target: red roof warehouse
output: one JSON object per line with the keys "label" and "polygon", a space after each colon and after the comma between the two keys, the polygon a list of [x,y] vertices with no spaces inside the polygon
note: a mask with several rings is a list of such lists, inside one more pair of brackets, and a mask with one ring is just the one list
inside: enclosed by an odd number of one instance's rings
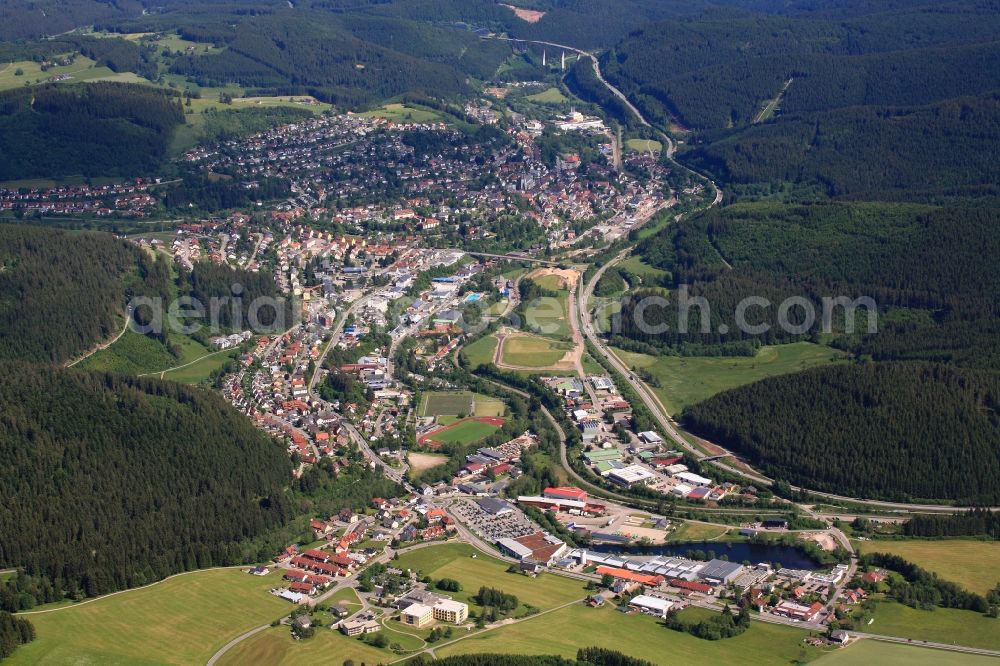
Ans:
{"label": "red roof warehouse", "polygon": [[543,496],[549,498],[573,500],[586,502],[588,498],[587,492],[581,489],[574,487],[549,487],[544,490]]}

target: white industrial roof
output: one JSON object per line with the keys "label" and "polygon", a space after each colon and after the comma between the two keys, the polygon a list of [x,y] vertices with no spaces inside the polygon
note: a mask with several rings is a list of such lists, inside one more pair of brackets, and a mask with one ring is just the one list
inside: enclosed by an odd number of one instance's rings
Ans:
{"label": "white industrial roof", "polygon": [[679,472],[675,477],[694,485],[703,486],[707,486],[713,484],[712,480],[691,472]]}
{"label": "white industrial roof", "polygon": [[660,598],[647,595],[638,595],[633,597],[629,603],[638,606],[656,610],[662,613],[668,610],[673,606],[673,602]]}
{"label": "white industrial roof", "polygon": [[609,476],[615,477],[627,483],[633,483],[656,477],[653,473],[646,469],[638,465],[631,465],[622,469],[614,469],[609,472]]}

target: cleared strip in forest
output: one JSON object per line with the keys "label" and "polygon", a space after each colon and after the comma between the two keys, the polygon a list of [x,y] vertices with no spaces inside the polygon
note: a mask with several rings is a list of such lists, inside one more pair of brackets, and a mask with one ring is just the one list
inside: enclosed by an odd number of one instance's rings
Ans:
{"label": "cleared strip in forest", "polygon": [[753,120],[753,124],[757,124],[766,120],[773,116],[774,112],[778,108],[783,97],[788,88],[794,79],[792,76],[786,82],[775,98],[769,101]]}

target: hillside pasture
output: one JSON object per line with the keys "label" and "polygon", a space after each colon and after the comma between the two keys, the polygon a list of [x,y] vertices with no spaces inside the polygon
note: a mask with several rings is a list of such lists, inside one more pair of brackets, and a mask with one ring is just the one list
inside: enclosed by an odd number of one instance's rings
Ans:
{"label": "hillside pasture", "polygon": [[628,368],[646,370],[661,384],[651,388],[671,415],[679,414],[686,406],[698,403],[718,393],[768,377],[796,372],[821,365],[843,361],[846,357],[841,353],[828,347],[806,342],[761,347],[754,357],[704,357],[654,356],[615,349],[616,354]]}
{"label": "hillside pasture", "polygon": [[1000,542],[962,539],[947,539],[935,540],[911,539],[907,540],[883,540],[856,542],[856,547],[863,553],[887,553],[900,556],[908,561],[936,574],[943,579],[956,583],[968,590],[980,594],[985,594],[1000,583]]}
{"label": "hillside pasture", "polygon": [[19,649],[11,659],[11,664],[153,664],[152,655],[157,663],[182,665],[205,662],[228,641],[256,626],[267,623],[291,611],[289,604],[268,593],[268,589],[281,583],[281,574],[276,571],[264,577],[251,576],[240,569],[212,569],[175,576],[153,585],[54,610],[24,614],[36,627],[37,639]]}

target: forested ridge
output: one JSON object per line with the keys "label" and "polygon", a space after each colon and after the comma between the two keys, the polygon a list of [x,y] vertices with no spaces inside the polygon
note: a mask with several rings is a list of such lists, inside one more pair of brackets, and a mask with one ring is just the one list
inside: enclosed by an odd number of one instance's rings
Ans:
{"label": "forested ridge", "polygon": [[691,431],[747,457],[750,462],[769,475],[808,488],[852,496],[898,500],[917,499],[950,499],[967,503],[1000,504],[1000,379],[996,374],[922,362],[887,362],[824,367],[764,380],[717,395],[684,411],[683,422]]}
{"label": "forested ridge", "polygon": [[[243,542],[285,522],[292,513],[283,491],[290,478],[290,462],[282,448],[226,404],[221,397],[173,383],[62,369],[47,365],[2,360],[0,372],[0,487],[6,500],[0,506],[0,566],[21,567],[37,581],[37,602],[57,600],[64,596],[91,596],[151,582],[170,574],[199,567],[239,564],[259,559],[263,553],[246,552]],[[5,609],[18,609],[12,590],[5,587],[0,593]]]}
{"label": "forested ridge", "polygon": [[[150,582],[192,568],[249,562],[271,555],[276,545],[269,536],[297,513],[289,498],[320,489],[329,505],[342,500],[357,504],[354,489],[362,492],[374,483],[366,478],[345,491],[317,473],[289,496],[290,464],[285,450],[216,395],[172,383],[64,369],[57,367],[119,331],[127,302],[133,295],[164,299],[166,305],[177,291],[206,300],[232,295],[235,283],[246,303],[277,291],[269,277],[199,263],[192,274],[182,274],[175,289],[166,261],[108,234],[82,233],[0,224],[0,433],[0,493],[5,499],[0,508],[0,566],[20,569],[14,583],[0,585],[0,608],[19,611],[36,603],[96,595]],[[240,326],[224,307],[220,326]],[[140,308],[133,315],[142,324],[153,315]],[[152,335],[169,345],[166,331]]]}
{"label": "forested ridge", "polygon": [[935,4],[914,0],[892,8],[855,7],[839,15],[819,16],[792,11],[787,15],[776,15],[750,9],[706,12],[697,16],[650,24],[633,33],[602,57],[603,70],[656,117],[669,112],[690,128],[707,129],[748,124],[755,118],[764,101],[774,98],[788,79],[794,79],[781,106],[790,112],[819,111],[859,105],[916,105],[995,90],[998,86],[996,36],[1000,27],[1000,18],[991,6],[955,1]]}
{"label": "forested ridge", "polygon": [[[826,203],[796,205],[772,203],[739,204],[706,211],[640,243],[636,251],[646,262],[669,273],[657,286],[670,289],[671,306],[646,308],[644,315],[649,324],[668,323],[668,332],[651,334],[637,326],[634,314],[644,296],[658,293],[640,290],[622,299],[621,336],[668,351],[682,350],[685,345],[709,345],[709,353],[733,342],[754,345],[816,338],[821,326],[822,298],[872,298],[878,307],[877,333],[867,334],[868,309],[857,308],[853,335],[834,338],[835,346],[882,360],[921,358],[1000,370],[1000,348],[995,334],[1000,328],[1000,283],[994,271],[983,270],[988,258],[1000,252],[1000,214],[996,210],[887,203]],[[778,304],[791,296],[803,296],[813,304],[818,319],[812,330],[802,333],[789,332],[778,326]],[[678,330],[678,289],[685,284],[691,297],[704,297],[710,305],[711,325],[707,334],[700,330],[701,310],[692,308],[687,331]],[[762,334],[741,333],[735,319],[736,304],[750,296],[766,297],[773,305],[746,311],[748,324],[768,323],[771,329]],[[844,310],[837,309],[830,321],[833,332],[844,331]],[[792,323],[801,323],[803,313],[797,308],[790,312]],[[728,328],[726,335],[719,332],[720,324]]]}
{"label": "forested ridge", "polygon": [[[807,340],[852,352],[860,362],[772,378],[728,391],[687,409],[683,421],[694,433],[734,450],[771,477],[816,490],[883,499],[942,499],[991,504],[1000,502],[1000,423],[996,411],[1000,354],[1000,287],[990,266],[1000,247],[998,232],[1000,117],[1000,13],[994,3],[899,1],[892,4],[847,1],[821,4],[787,3],[782,10],[748,4],[741,9],[722,8],[641,27],[601,56],[602,69],[656,125],[687,129],[678,159],[719,180],[729,205],[702,212],[641,242],[636,250],[645,262],[667,273],[624,296],[615,345],[650,354],[753,355],[761,345]],[[871,298],[877,305],[877,331],[867,332],[868,308],[855,311],[855,333],[846,333],[844,310],[833,310],[832,335],[820,335],[820,319],[807,331],[786,331],[779,325],[777,305],[790,297],[806,297],[820,318],[823,297]],[[993,529],[981,516],[913,522],[912,534],[936,536]],[[679,330],[680,288],[710,304],[708,331],[700,330],[702,308],[691,309],[687,330]],[[733,312],[746,297],[763,297],[772,305],[748,309],[747,323],[768,325],[766,333],[741,333]],[[647,324],[668,324],[668,331],[653,334],[635,324],[643,298],[669,296],[669,306],[644,309]],[[792,325],[804,321],[801,308],[789,312]],[[613,277],[601,287],[613,294],[618,285]]]}
{"label": "forested ridge", "polygon": [[9,40],[59,34],[83,26],[103,21],[118,19],[142,14],[143,6],[142,0],[116,0],[112,2],[101,0],[5,0],[0,5],[0,39]]}
{"label": "forested ridge", "polygon": [[106,234],[78,233],[7,224],[0,226],[0,358],[59,363],[72,359],[102,341],[114,336],[121,328],[128,298],[134,295],[163,296],[166,267],[131,244]]}
{"label": "forested ridge", "polygon": [[420,92],[446,97],[468,91],[459,70],[447,65],[420,59],[357,38],[322,19],[289,14],[254,18],[239,25],[234,36],[221,53],[185,56],[174,62],[173,71],[190,77],[201,85],[221,85],[232,81],[249,88],[277,92],[307,92],[327,101],[352,106],[408,92]]}
{"label": "forested ridge", "polygon": [[994,156],[1000,148],[1000,94],[955,99],[920,107],[855,107],[811,114],[791,114],[778,120],[727,133],[706,134],[707,143],[697,145],[687,157],[692,164],[717,174],[724,180],[738,184],[746,194],[780,192],[785,184],[806,190],[806,196],[827,196],[842,199],[920,201],[935,203],[1000,203],[1000,166]]}
{"label": "forested ridge", "polygon": [[99,176],[135,176],[156,173],[165,158],[169,142],[174,130],[185,121],[179,98],[166,91],[146,86],[116,83],[87,83],[80,85],[53,84],[0,92],[0,180],[15,180],[29,178],[57,178],[72,175]]}
{"label": "forested ridge", "polygon": [[778,195],[809,199],[828,197],[857,200],[889,200],[998,205],[1000,175],[994,156],[1000,146],[1000,16],[994,3],[970,3],[959,0],[931,4],[922,0],[902,0],[889,6],[850,0],[820,7],[791,2],[782,9],[751,3],[741,8],[720,8],[642,26],[601,56],[602,71],[655,123],[690,128],[680,158],[730,184],[725,190],[730,198]]}

